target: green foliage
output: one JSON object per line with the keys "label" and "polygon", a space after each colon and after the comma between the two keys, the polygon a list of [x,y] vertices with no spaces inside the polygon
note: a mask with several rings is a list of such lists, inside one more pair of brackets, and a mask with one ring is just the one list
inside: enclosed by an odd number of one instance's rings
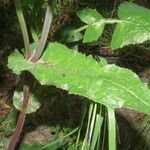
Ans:
{"label": "green foliage", "polygon": [[60,31],[56,34],[56,38],[60,41],[62,42],[69,43],[77,42],[82,39],[82,34],[80,32],[76,33],[74,32],[77,31],[73,28],[70,27],[66,28]]}
{"label": "green foliage", "polygon": [[5,131],[4,131],[6,136],[8,136],[12,134],[14,130],[16,125],[17,113],[14,111],[10,111],[8,115],[4,121],[3,120],[2,125],[6,126],[5,127]]}
{"label": "green foliage", "polygon": [[116,28],[112,37],[112,40],[111,45],[112,49],[115,49],[124,47],[126,45],[133,44],[142,43],[145,41],[150,40],[150,31],[149,26],[150,28],[150,10],[132,3],[125,3],[121,4],[118,10],[118,15],[121,21],[121,22],[117,24]]}
{"label": "green foliage", "polygon": [[94,129],[93,128],[94,132],[93,130],[93,135],[91,143],[91,150],[94,150],[96,146],[97,141],[98,142],[100,135],[101,131],[100,133],[103,121],[103,117],[100,116],[100,114],[96,114],[95,122],[95,126],[93,127]]}
{"label": "green foliage", "polygon": [[100,20],[104,18],[94,9],[86,8],[82,10],[81,10],[76,13],[77,15],[81,20],[83,22],[89,25],[96,22],[100,21]]}
{"label": "green foliage", "polygon": [[[26,114],[29,114],[34,112],[38,109],[40,108],[41,104],[41,102],[37,99],[39,98],[36,98],[33,94],[29,96],[31,97],[30,98],[29,103],[27,107]],[[16,108],[17,109],[21,111],[22,107],[23,97],[23,92],[17,92],[17,90],[14,94],[13,100],[13,104]]]}
{"label": "green foliage", "polygon": [[61,128],[60,125],[56,125],[56,126],[51,127],[51,133],[56,135],[57,134],[58,134]]}
{"label": "green foliage", "polygon": [[32,150],[30,149],[34,150],[38,150],[36,149],[41,150],[56,150],[60,148],[66,144],[68,142],[67,139],[71,136],[77,132],[78,128],[76,128],[64,136],[58,138],[54,141],[44,144],[35,144],[31,145],[23,144],[21,145],[20,150]]}
{"label": "green foliage", "polygon": [[111,46],[112,49],[118,49],[130,44],[137,44],[142,43],[145,41],[150,40],[150,32],[149,28],[150,24],[150,10],[132,3],[129,3],[125,2],[119,6],[118,13],[119,19],[121,20],[111,19],[104,19],[95,9],[91,9],[87,8],[77,12],[77,15],[81,20],[82,21],[87,24],[87,28],[84,35],[83,40],[83,42],[91,42],[95,41],[101,36],[104,29],[105,24],[108,24],[117,23],[115,30],[112,37]]}
{"label": "green foliage", "polygon": [[114,150],[116,150],[116,124],[115,115],[115,111],[111,108],[107,107],[108,113],[108,130],[109,136],[108,134],[109,138],[108,136],[109,142],[109,149]]}
{"label": "green foliage", "polygon": [[24,10],[24,13],[27,9],[28,11],[27,13],[29,14],[27,15],[29,22],[30,28],[33,40],[35,41],[39,41],[38,40],[40,36],[43,23],[44,16],[45,12],[44,7],[44,0],[37,0],[39,1],[33,0],[22,0],[21,3],[22,6]]}
{"label": "green foliage", "polygon": [[[116,134],[115,117],[114,108],[128,108],[150,114],[150,91],[147,85],[141,82],[138,76],[130,70],[113,65],[109,65],[106,60],[100,57],[100,62],[98,62],[90,56],[87,57],[80,53],[71,50],[65,46],[57,43],[49,43],[42,57],[38,61],[34,63],[26,60],[17,50],[8,57],[8,66],[15,74],[20,75],[22,71],[28,71],[43,85],[53,85],[61,89],[68,91],[69,94],[77,94],[89,98],[89,100],[93,101],[90,105],[87,127],[86,134],[82,145],[79,144],[80,135],[84,120],[86,111],[85,109],[77,139],[76,146],[70,145],[69,149],[76,149],[80,146],[84,149],[98,149],[100,145],[101,135],[101,129],[103,129],[103,119],[106,126],[106,119],[103,113],[102,104],[106,106],[108,110],[108,139],[109,149],[116,149]],[[83,42],[90,42],[97,41],[102,34],[106,24],[110,24],[117,23],[115,30],[112,37],[111,48],[114,49],[118,49],[130,44],[135,44],[142,43],[150,39],[150,29],[149,31],[150,23],[150,11],[147,9],[132,3],[124,3],[119,6],[118,13],[119,19],[104,18],[94,9],[86,8],[77,12],[77,15],[86,25],[78,29],[71,29],[65,30],[62,34],[62,39],[68,43],[78,42],[82,37],[81,31],[86,29],[83,38]],[[37,2],[35,0],[27,1],[23,0],[22,3],[23,7],[29,8],[32,13],[31,15],[30,26],[32,37],[34,41],[38,41],[41,30],[43,20],[44,0],[41,0]],[[20,148],[22,150],[37,149],[51,149],[66,148],[65,145],[69,143],[69,137],[76,132],[78,128],[74,129],[73,131],[69,132],[70,128],[63,128],[64,133],[69,133],[63,136],[59,136],[60,127],[59,125],[52,128],[51,130],[57,139],[52,142],[44,144],[36,144],[30,145],[22,144]],[[31,91],[30,100],[26,112],[28,114],[36,111],[41,105],[37,95],[35,97],[34,92],[41,93],[41,89],[33,90],[34,88]],[[4,122],[6,126],[5,135],[10,135],[15,127],[16,114],[10,113]],[[13,103],[16,108],[21,111],[23,96],[23,92],[16,91],[14,95]],[[57,15],[57,11],[62,3],[72,5],[73,1],[66,0],[62,2],[62,1],[53,0],[51,3],[52,9],[55,15]],[[31,55],[34,54],[38,44],[38,42],[30,45]],[[8,141],[4,139],[0,139],[3,140],[0,144],[0,148],[5,149]],[[16,11],[19,12],[19,6]],[[21,12],[22,17],[23,19],[23,14]],[[24,31],[23,36],[26,34]],[[23,49],[23,54],[25,54]],[[39,90],[39,92],[35,92]],[[106,131],[105,127],[104,131]]]}
{"label": "green foliage", "polygon": [[146,84],[143,84],[137,75],[131,71],[127,69],[121,68],[115,65],[108,65],[102,66],[102,64],[97,62],[90,56],[87,57],[80,53],[73,51],[62,45],[57,43],[50,43],[47,48],[40,60],[38,62],[34,63],[27,61],[23,58],[23,56],[16,51],[9,56],[8,63],[8,67],[15,73],[19,75],[21,71],[26,70],[30,71],[39,82],[43,85],[54,85],[59,88],[69,91],[69,93],[81,95],[87,97],[95,102],[100,103],[112,108],[120,108],[122,107],[129,108],[144,112],[150,114],[150,104],[149,102],[150,92]]}
{"label": "green foliage", "polygon": [[103,31],[104,27],[105,24],[102,22],[100,23],[96,23],[88,26],[86,30],[84,35],[83,42],[89,42],[96,41],[99,37],[99,35],[100,37]]}
{"label": "green foliage", "polygon": [[0,150],[5,150],[7,147],[9,143],[8,139],[3,137],[0,137]]}
{"label": "green foliage", "polygon": [[83,42],[92,42],[97,40],[101,35],[104,29],[105,24],[104,19],[95,9],[93,9],[86,8],[82,10],[77,12],[77,16],[81,19],[81,21],[87,24],[88,24],[88,25],[83,38]]}
{"label": "green foliage", "polygon": [[[89,112],[88,119],[87,128],[84,140],[82,146],[81,150],[82,149],[84,149],[95,150],[97,146],[98,145],[99,145],[101,135],[102,127],[103,120],[102,111],[102,105],[100,105],[96,103],[91,103],[89,108]],[[99,149],[102,149],[100,145]]]}

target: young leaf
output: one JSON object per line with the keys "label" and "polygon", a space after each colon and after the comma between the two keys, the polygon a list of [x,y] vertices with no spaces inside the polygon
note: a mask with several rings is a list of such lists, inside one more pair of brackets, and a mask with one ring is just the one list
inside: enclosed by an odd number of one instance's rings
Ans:
{"label": "young leaf", "polygon": [[85,42],[91,42],[99,40],[98,39],[102,34],[104,29],[105,23],[103,21],[99,21],[99,22],[94,23],[88,26],[86,30],[85,31],[83,39],[83,42],[87,43]]}
{"label": "young leaf", "polygon": [[83,38],[83,42],[90,42],[97,41],[99,37],[100,37],[103,32],[105,24],[105,23],[102,16],[94,9],[86,8],[77,12],[77,16],[81,19],[81,21],[87,24],[88,24],[88,26],[86,30]]}
{"label": "young leaf", "polygon": [[125,2],[119,6],[118,13],[118,15],[121,20],[121,22],[116,25],[116,28],[113,34],[111,44],[112,49],[122,48],[123,46],[131,44],[135,44],[142,43],[145,41],[150,40],[150,10],[132,3],[129,3]]}
{"label": "young leaf", "polygon": [[96,9],[85,8],[85,9],[77,11],[77,13],[76,13],[79,18],[81,19],[81,21],[87,24],[91,24],[95,22],[99,21],[104,18],[96,11]]}
{"label": "young leaf", "polygon": [[[27,107],[26,114],[29,114],[34,112],[38,109],[40,108],[41,104],[37,99],[37,98],[33,96],[35,95],[31,95],[30,98],[29,103]],[[15,92],[14,95],[13,100],[13,104],[16,108],[17,109],[21,111],[23,99],[23,92]]]}
{"label": "young leaf", "polygon": [[50,43],[47,48],[40,60],[38,62],[34,63],[27,61],[23,58],[23,56],[16,51],[9,56],[8,63],[8,67],[13,70],[13,72],[19,75],[23,70],[27,70],[31,72],[39,82],[43,85],[54,85],[59,88],[69,91],[69,93],[81,95],[87,97],[95,102],[100,103],[112,108],[119,108],[124,107],[133,109],[144,112],[150,114],[150,91],[147,85],[143,84],[137,75],[131,71],[114,65],[109,65],[101,66],[101,64],[97,62],[90,56],[87,57],[84,55],[75,51],[73,51],[62,45],[57,43]]}

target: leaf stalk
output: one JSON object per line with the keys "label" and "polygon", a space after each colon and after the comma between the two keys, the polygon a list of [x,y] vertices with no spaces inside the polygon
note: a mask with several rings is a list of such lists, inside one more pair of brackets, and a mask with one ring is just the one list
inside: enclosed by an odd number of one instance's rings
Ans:
{"label": "leaf stalk", "polygon": [[38,61],[38,60],[41,56],[43,52],[44,48],[45,47],[48,36],[52,21],[53,16],[51,8],[49,4],[47,2],[46,7],[46,11],[43,27],[41,37],[39,43],[39,45],[32,57],[29,59],[30,61],[34,62]]}
{"label": "leaf stalk", "polygon": [[26,59],[28,60],[30,56],[30,51],[29,42],[29,38],[27,28],[23,14],[22,8],[20,0],[14,0],[16,11],[17,17],[18,15],[18,20],[20,25],[23,37],[24,44],[26,53]]}

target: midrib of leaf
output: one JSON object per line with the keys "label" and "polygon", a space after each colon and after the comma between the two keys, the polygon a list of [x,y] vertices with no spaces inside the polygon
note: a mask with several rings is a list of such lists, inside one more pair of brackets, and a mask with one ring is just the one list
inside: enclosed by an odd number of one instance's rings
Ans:
{"label": "midrib of leaf", "polygon": [[[85,77],[91,77],[95,78],[95,74],[94,73],[92,74],[85,74],[83,71],[83,74],[81,70],[80,72],[78,71],[71,70],[69,71],[68,69],[61,67],[59,67],[54,64],[48,64],[48,62],[44,63],[40,63],[40,64],[45,65],[46,66],[54,69],[61,72],[65,73],[65,75],[72,74]],[[39,64],[39,63],[39,62],[34,62],[37,64]]]}
{"label": "midrib of leaf", "polygon": [[[148,103],[146,103],[141,99],[134,94],[134,93],[127,89],[123,86],[120,86],[122,85],[115,83],[117,82],[110,81],[112,80],[107,79],[106,81],[107,81],[119,87],[120,87],[126,91],[131,95],[135,97],[137,99],[141,101],[146,105],[149,105],[150,106]],[[106,78],[105,77],[105,79],[106,79]]]}
{"label": "midrib of leaf", "polygon": [[104,76],[100,74],[99,73],[96,77],[95,74],[91,75],[93,74],[88,74],[88,75],[84,73],[83,74],[79,72],[75,71],[77,72],[73,71],[69,71],[65,68],[61,68],[54,65],[55,64],[51,64],[45,65],[49,62],[44,63],[46,64],[42,64],[47,66],[50,67],[51,67],[57,70],[58,71],[64,72],[64,73],[68,75],[69,74],[71,74],[72,76],[72,74],[84,77],[91,78],[95,78],[99,76],[100,77],[102,78],[100,79],[99,80],[103,79],[101,80],[105,80],[110,83],[111,83],[116,86],[118,86],[118,87],[123,89],[128,93],[133,96],[138,100],[142,102],[146,105],[150,106],[150,105],[137,96],[132,92],[130,91],[132,90],[128,90],[125,86],[121,86],[123,85],[116,83],[118,82],[112,82],[114,81],[110,80]]}

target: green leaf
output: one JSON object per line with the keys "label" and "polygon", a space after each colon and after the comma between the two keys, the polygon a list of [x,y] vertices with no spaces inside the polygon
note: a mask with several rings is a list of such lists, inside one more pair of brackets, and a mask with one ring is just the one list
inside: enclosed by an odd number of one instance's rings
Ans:
{"label": "green leaf", "polygon": [[105,23],[103,21],[99,21],[99,22],[94,23],[88,26],[86,30],[85,31],[83,39],[83,42],[91,42],[99,40],[98,39],[102,34],[104,29]]}
{"label": "green leaf", "polygon": [[52,134],[56,134],[60,131],[61,127],[59,124],[55,126],[52,126],[51,128],[51,132]]}
{"label": "green leaf", "polygon": [[9,143],[9,140],[8,139],[4,137],[0,137],[0,150],[6,150]]}
{"label": "green leaf", "polygon": [[87,24],[88,24],[88,26],[86,30],[83,38],[83,42],[90,42],[97,41],[100,36],[102,35],[104,28],[105,24],[106,24],[103,17],[94,9],[86,8],[77,12],[77,15],[81,20],[82,21]]}
{"label": "green leaf", "polygon": [[[30,94],[30,97],[26,112],[26,114],[29,114],[34,112],[38,109],[40,108],[41,104],[36,97],[32,94],[31,96]],[[17,109],[21,111],[23,99],[23,92],[15,92],[14,95],[13,100],[13,104],[16,108]]]}
{"label": "green leaf", "polygon": [[116,150],[116,124],[115,115],[115,111],[111,108],[107,107],[108,113],[108,135],[109,143],[108,141],[109,145],[109,149],[114,150]]}
{"label": "green leaf", "polygon": [[100,133],[101,130],[100,130],[102,126],[103,121],[103,117],[102,117],[98,114],[96,114],[96,117],[94,129],[92,139],[91,146],[91,150],[94,150],[96,146],[96,144],[100,135],[101,131]]}
{"label": "green leaf", "polygon": [[95,9],[85,8],[85,9],[77,11],[76,15],[77,13],[77,15],[81,20],[83,22],[87,24],[91,24],[95,22],[100,21],[100,19],[104,19],[103,18]]}
{"label": "green leaf", "polygon": [[6,126],[5,129],[5,135],[8,136],[12,134],[14,129],[15,129],[16,125],[17,113],[14,111],[10,111],[8,115],[5,120],[4,120],[2,124]]}
{"label": "green leaf", "polygon": [[119,6],[118,13],[118,15],[121,20],[121,22],[116,25],[116,28],[113,34],[111,44],[111,48],[114,49],[121,48],[127,45],[131,44],[135,44],[142,43],[145,41],[150,40],[150,10],[132,3],[129,3],[125,2]]}
{"label": "green leaf", "polygon": [[57,43],[50,43],[46,49],[46,50],[41,58],[38,62],[34,63],[25,60],[21,54],[16,51],[9,56],[8,63],[8,67],[15,73],[19,75],[23,70],[27,70],[32,73],[39,82],[43,85],[53,85],[59,88],[69,91],[70,94],[77,94],[89,98],[95,102],[100,103],[112,108],[119,108],[124,107],[133,109],[144,112],[150,114],[150,91],[147,85],[142,83],[138,76],[130,70],[126,69],[113,65],[107,65],[103,66],[99,63],[94,60],[91,56],[86,57],[85,55],[69,49],[67,47]]}

